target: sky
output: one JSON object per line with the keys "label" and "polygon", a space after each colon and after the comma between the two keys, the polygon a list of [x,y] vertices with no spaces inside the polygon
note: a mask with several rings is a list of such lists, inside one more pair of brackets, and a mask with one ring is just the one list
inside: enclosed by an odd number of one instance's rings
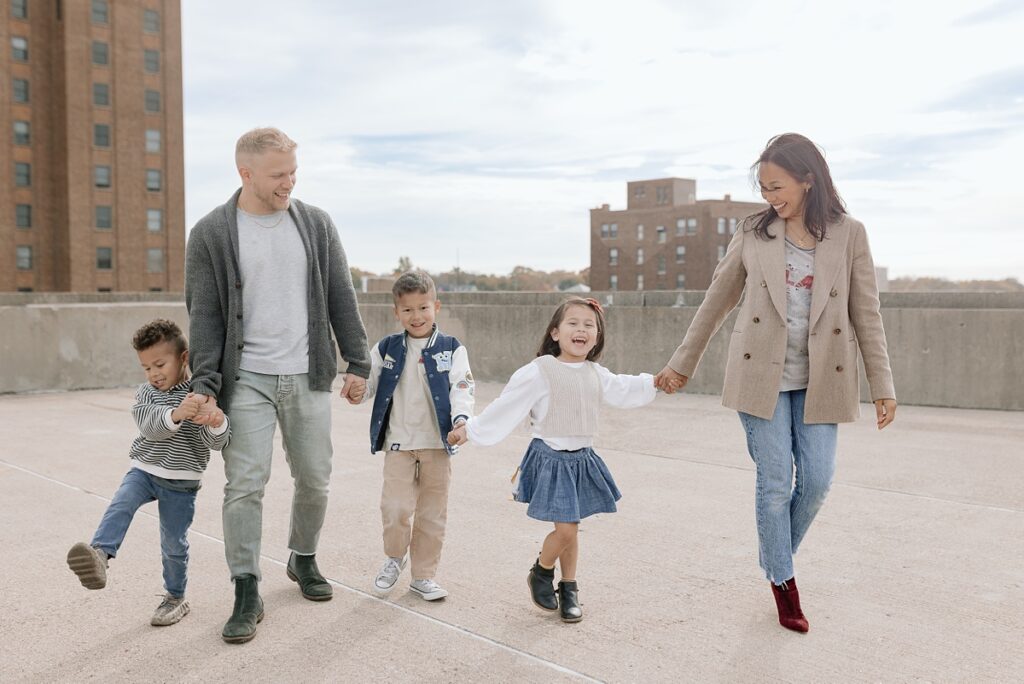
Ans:
{"label": "sky", "polygon": [[192,225],[239,186],[232,155],[238,135],[255,126],[277,125],[299,143],[297,197],[331,212],[352,266],[389,273],[404,255],[426,269],[507,273],[517,265],[546,270],[578,270],[589,265],[589,210],[606,203],[624,210],[627,181],[674,176],[697,179],[697,199],[757,200],[749,169],[773,134],[801,132],[821,146],[849,212],[867,226],[875,262],[893,277],[932,276],[954,279],[1024,279],[1024,242],[1015,223],[1024,193],[1024,0],[813,1],[599,0],[353,1],[182,0],[187,226]]}

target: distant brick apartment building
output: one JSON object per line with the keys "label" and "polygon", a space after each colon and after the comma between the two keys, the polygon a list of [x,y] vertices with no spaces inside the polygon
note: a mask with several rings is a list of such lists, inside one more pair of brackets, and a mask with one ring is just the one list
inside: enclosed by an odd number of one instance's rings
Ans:
{"label": "distant brick apartment building", "polygon": [[179,291],[183,290],[184,232],[184,183],[180,0],[4,0],[0,15],[0,190],[0,291]]}
{"label": "distant brick apartment building", "polygon": [[728,194],[722,200],[696,200],[696,181],[691,179],[667,178],[627,182],[627,209],[611,210],[607,204],[591,211],[591,240],[590,285],[593,290],[704,290],[710,284],[712,275],[741,219],[764,208],[765,204],[733,201]]}

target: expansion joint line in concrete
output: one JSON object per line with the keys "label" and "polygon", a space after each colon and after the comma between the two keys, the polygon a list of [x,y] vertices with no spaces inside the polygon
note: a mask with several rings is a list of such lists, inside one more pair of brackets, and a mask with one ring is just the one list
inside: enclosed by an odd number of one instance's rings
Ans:
{"label": "expansion joint line in concrete", "polygon": [[[450,623],[401,605],[390,602],[371,593],[346,584],[336,579],[324,576],[331,584],[363,598],[413,616],[433,624],[468,637],[549,668],[562,674],[574,677],[583,681],[598,683],[602,681],[584,673],[572,669],[500,641],[474,632],[464,627]],[[110,502],[109,498],[68,483],[0,459],[0,465],[19,471],[45,481],[97,499],[106,503]],[[190,533],[222,545],[223,539],[192,528]],[[260,558],[284,568],[288,562],[262,553]],[[137,513],[158,521],[159,516],[141,509]]]}

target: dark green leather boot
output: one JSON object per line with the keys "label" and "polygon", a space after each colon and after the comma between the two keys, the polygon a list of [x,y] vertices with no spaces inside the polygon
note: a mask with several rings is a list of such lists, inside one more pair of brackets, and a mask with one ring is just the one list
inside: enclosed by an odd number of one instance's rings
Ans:
{"label": "dark green leather boot", "polygon": [[297,582],[304,598],[314,601],[329,601],[333,595],[333,588],[320,573],[315,560],[315,555],[299,555],[292,552],[287,567],[287,576],[293,581]]}
{"label": "dark green leather boot", "polygon": [[257,625],[264,617],[264,606],[258,592],[258,583],[256,577],[250,574],[246,574],[234,578],[235,590],[235,600],[233,613],[225,625],[222,634],[223,640],[228,643],[244,643],[249,641],[255,636]]}

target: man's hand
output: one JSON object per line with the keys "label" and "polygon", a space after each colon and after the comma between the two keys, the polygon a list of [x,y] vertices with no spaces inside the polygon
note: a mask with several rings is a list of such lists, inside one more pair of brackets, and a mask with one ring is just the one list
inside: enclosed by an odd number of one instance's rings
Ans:
{"label": "man's hand", "polygon": [[344,384],[340,391],[340,396],[345,399],[351,404],[355,405],[361,403],[366,391],[366,379],[347,372],[344,376]]}
{"label": "man's hand", "polygon": [[895,399],[879,399],[874,402],[876,410],[877,426],[879,430],[883,429],[894,421],[897,403]]}
{"label": "man's hand", "polygon": [[454,429],[448,433],[447,438],[448,444],[454,446],[462,445],[468,442],[467,430],[465,422],[460,422],[458,426],[454,427]]}
{"label": "man's hand", "polygon": [[216,398],[212,396],[197,393],[193,395],[198,401],[198,410],[194,417],[190,418],[192,422],[199,425],[214,425],[214,420],[218,420],[218,424],[223,421],[223,412],[218,408]]}
{"label": "man's hand", "polygon": [[688,377],[678,373],[668,366],[667,366],[655,376],[654,380],[656,388],[660,389],[666,393],[671,394],[684,388],[688,381]]}
{"label": "man's hand", "polygon": [[189,393],[181,402],[178,407],[172,410],[171,419],[176,424],[192,419],[197,415],[202,402],[199,397],[193,393]]}

